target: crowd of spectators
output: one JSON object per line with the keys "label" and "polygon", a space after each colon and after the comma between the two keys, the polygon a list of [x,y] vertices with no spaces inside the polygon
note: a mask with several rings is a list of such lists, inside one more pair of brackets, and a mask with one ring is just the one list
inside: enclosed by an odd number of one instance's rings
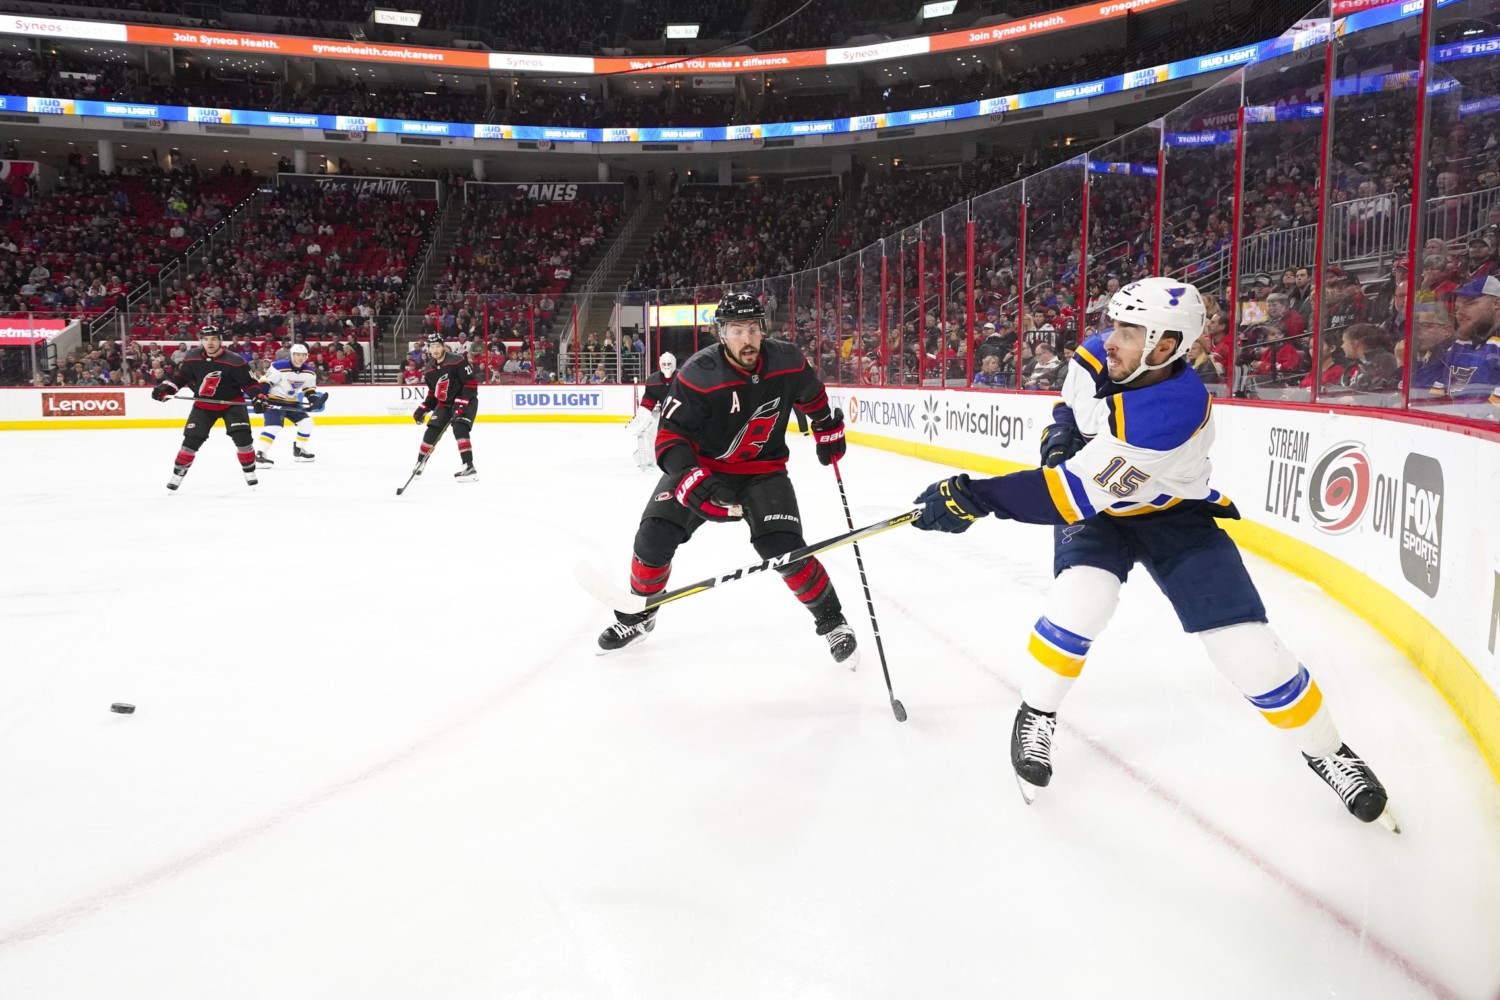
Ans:
{"label": "crowd of spectators", "polygon": [[[378,344],[401,308],[411,267],[435,225],[435,203],[406,195],[353,192],[327,187],[297,188],[283,187],[266,196],[256,215],[240,224],[235,241],[219,248],[185,276],[171,280],[132,313],[132,339],[148,341],[191,340],[199,323],[214,323],[258,354],[278,349],[294,339],[318,346],[351,341],[372,346]],[[336,352],[330,359],[331,374],[340,374]]]}
{"label": "crowd of spectators", "polygon": [[21,188],[12,185],[0,201],[0,314],[41,313],[71,317],[96,315],[120,306],[244,199],[252,187],[238,178],[205,177],[192,168],[153,171],[132,176],[108,176],[87,172],[76,164],[61,171],[50,194],[40,195],[28,184]]}
{"label": "crowd of spectators", "polygon": [[436,330],[448,339],[481,345],[477,360],[489,382],[520,373],[516,366],[525,359],[529,375],[535,362],[547,361],[539,370],[551,371],[555,366],[555,351],[566,324],[564,296],[619,221],[623,208],[619,196],[586,194],[572,201],[556,202],[487,198],[480,194],[466,206],[454,246],[424,310],[423,330]]}
{"label": "crowd of spectators", "polygon": [[[28,381],[31,386],[96,386],[141,387],[154,386],[164,378],[175,378],[188,350],[197,345],[195,341],[171,342],[129,341],[120,343],[108,337],[62,356],[51,370],[34,372]],[[352,339],[344,343],[309,344],[309,359],[324,384],[354,383],[366,365],[362,344]],[[236,336],[225,339],[225,349],[243,358],[257,375],[264,375],[273,361],[287,359],[291,341],[255,341]],[[14,380],[6,380],[12,369],[18,374],[22,366],[7,365],[8,358],[0,358],[0,384],[14,384]],[[10,349],[17,360],[24,349]]]}
{"label": "crowd of spectators", "polygon": [[839,182],[835,177],[775,184],[762,182],[737,186],[689,185],[677,189],[662,225],[636,267],[627,287],[631,289],[684,289],[747,281],[770,275],[789,273],[807,265],[812,252],[831,221],[840,199]]}

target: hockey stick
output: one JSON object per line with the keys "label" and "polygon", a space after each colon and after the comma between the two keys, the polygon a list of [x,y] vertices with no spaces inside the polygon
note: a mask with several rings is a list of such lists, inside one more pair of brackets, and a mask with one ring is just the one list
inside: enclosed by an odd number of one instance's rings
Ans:
{"label": "hockey stick", "polygon": [[[248,406],[252,405],[252,401],[246,400],[237,401],[198,396],[172,396],[167,399],[207,403],[213,403],[231,406],[235,405]],[[319,412],[299,404],[267,401],[265,405],[266,409],[276,408],[308,413]]]}
{"label": "hockey stick", "polygon": [[921,509],[915,509],[754,564],[649,597],[630,593],[613,584],[588,563],[580,562],[575,567],[575,580],[604,606],[626,613],[638,613],[766,571],[775,569],[912,522],[922,513]]}
{"label": "hockey stick", "polygon": [[[890,704],[897,722],[906,722],[907,716],[904,706],[894,695],[879,627],[861,554],[857,541],[852,543],[874,636],[877,652],[882,668],[890,700]],[[854,528],[847,496],[838,461],[834,459],[833,466],[848,527],[852,533]]]}
{"label": "hockey stick", "polygon": [[419,458],[417,463],[405,484],[396,490],[396,495],[401,496],[412,483],[415,478],[422,473],[428,461],[442,439],[451,422],[451,420],[440,429],[439,437],[433,442],[432,449],[425,455]]}

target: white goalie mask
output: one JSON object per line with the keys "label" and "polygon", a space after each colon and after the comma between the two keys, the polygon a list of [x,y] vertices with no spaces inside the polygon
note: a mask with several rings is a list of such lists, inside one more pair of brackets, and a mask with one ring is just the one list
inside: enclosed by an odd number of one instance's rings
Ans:
{"label": "white goalie mask", "polygon": [[677,365],[676,357],[671,352],[664,352],[659,357],[659,366],[660,370],[665,377],[671,378],[675,372]]}
{"label": "white goalie mask", "polygon": [[[1167,367],[1186,354],[1190,346],[1202,336],[1206,320],[1206,310],[1200,293],[1192,284],[1163,277],[1148,277],[1127,285],[1112,296],[1107,309],[1108,318],[1113,322],[1144,327],[1145,333],[1142,359],[1136,370],[1120,381],[1127,384],[1145,371]],[[1171,356],[1158,365],[1148,365],[1145,360],[1168,332],[1179,334],[1179,343]]]}

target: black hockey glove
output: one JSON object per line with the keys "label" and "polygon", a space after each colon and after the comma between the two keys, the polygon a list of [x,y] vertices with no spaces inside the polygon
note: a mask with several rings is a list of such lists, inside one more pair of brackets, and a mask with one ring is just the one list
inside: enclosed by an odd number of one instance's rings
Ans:
{"label": "black hockey glove", "polygon": [[263,414],[267,406],[267,400],[265,395],[254,395],[250,401],[253,411],[258,414]]}
{"label": "black hockey glove", "polygon": [[1087,442],[1068,412],[1065,417],[1050,425],[1044,431],[1041,438],[1041,462],[1044,467],[1055,467],[1077,454]]}
{"label": "black hockey glove", "polygon": [[846,453],[845,429],[842,409],[835,409],[827,419],[817,422],[814,426],[814,435],[817,457],[820,463],[827,466],[838,462]]}
{"label": "black hockey glove", "polygon": [[924,506],[923,513],[912,523],[917,529],[959,533],[966,531],[977,518],[989,515],[991,511],[973,490],[968,474],[961,474],[930,485],[914,501]]}
{"label": "black hockey glove", "polygon": [[674,490],[675,499],[689,510],[699,514],[707,520],[722,522],[735,520],[742,517],[742,510],[728,486],[700,466],[693,466],[685,471]]}
{"label": "black hockey glove", "polygon": [[472,401],[468,396],[460,396],[452,403],[452,419],[456,421],[461,420],[468,420],[472,423],[472,419],[469,415]]}
{"label": "black hockey glove", "polygon": [[329,395],[326,391],[321,393],[313,391],[305,393],[306,407],[309,412],[318,412],[324,409]]}
{"label": "black hockey glove", "polygon": [[170,383],[162,383],[154,387],[151,394],[153,399],[160,401],[165,401],[175,395],[179,388]]}
{"label": "black hockey glove", "polygon": [[429,411],[428,406],[424,403],[416,408],[413,414],[414,421],[419,424],[423,423]]}

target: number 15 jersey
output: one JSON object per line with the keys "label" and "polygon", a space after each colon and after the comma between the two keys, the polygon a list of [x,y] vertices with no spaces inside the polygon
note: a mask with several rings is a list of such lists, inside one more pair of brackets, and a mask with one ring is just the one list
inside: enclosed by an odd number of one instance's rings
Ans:
{"label": "number 15 jersey", "polygon": [[657,464],[665,473],[676,474],[697,465],[713,472],[750,475],[784,471],[789,454],[784,435],[792,406],[816,421],[829,417],[829,402],[823,385],[797,346],[766,337],[753,370],[745,371],[731,363],[718,343],[697,352],[680,367],[667,397],[660,408],[662,418],[656,441]]}

